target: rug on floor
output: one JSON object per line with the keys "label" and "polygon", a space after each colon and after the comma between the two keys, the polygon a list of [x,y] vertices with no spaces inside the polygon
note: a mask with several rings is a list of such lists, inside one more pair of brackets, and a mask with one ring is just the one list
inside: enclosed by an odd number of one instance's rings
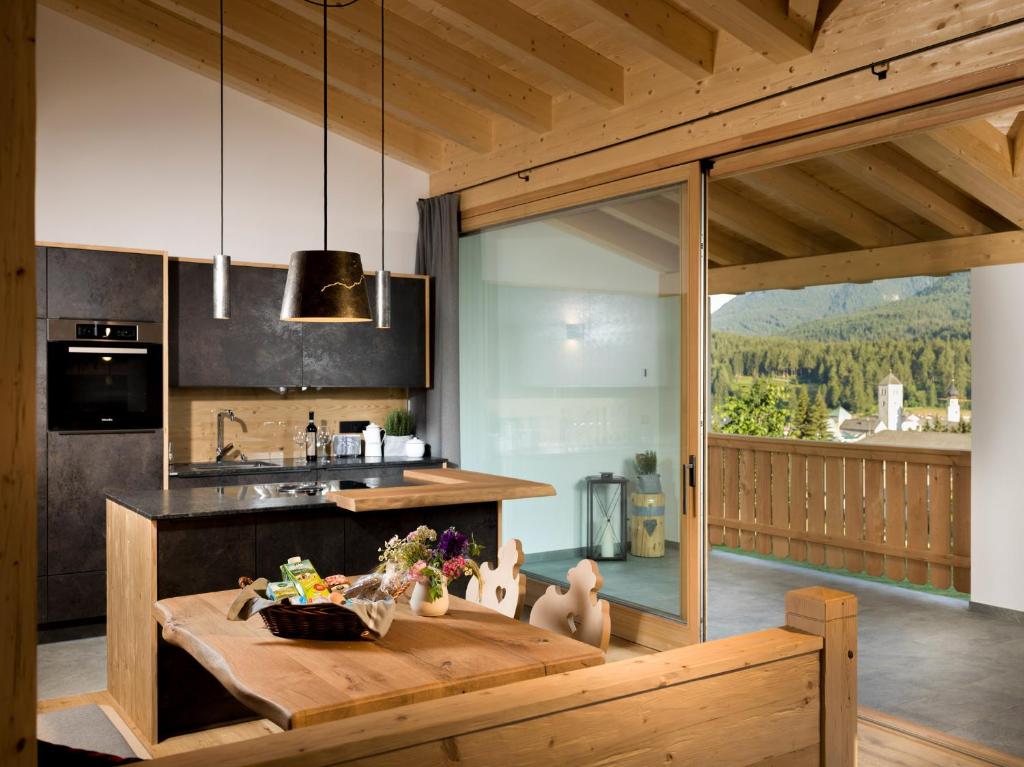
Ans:
{"label": "rug on floor", "polygon": [[92,751],[122,757],[133,757],[138,756],[100,706],[95,704],[89,704],[41,714],[37,716],[38,738],[41,740],[78,749]]}

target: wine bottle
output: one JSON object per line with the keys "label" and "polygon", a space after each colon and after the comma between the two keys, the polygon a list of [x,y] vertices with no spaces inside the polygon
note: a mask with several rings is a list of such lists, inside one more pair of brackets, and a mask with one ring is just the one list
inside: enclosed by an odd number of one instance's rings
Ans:
{"label": "wine bottle", "polygon": [[307,463],[315,463],[317,459],[317,438],[318,430],[314,420],[314,411],[309,411],[309,421],[306,428],[305,453]]}

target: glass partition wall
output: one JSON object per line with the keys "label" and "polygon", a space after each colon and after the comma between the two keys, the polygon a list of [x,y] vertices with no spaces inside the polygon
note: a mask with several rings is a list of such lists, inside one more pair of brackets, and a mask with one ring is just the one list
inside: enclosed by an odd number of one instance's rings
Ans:
{"label": "glass partition wall", "polygon": [[526,555],[525,571],[531,578],[565,584],[567,571],[583,558],[596,559],[603,578],[602,597],[652,612],[680,618],[684,564],[681,560],[684,466],[681,457],[681,368],[680,231],[685,209],[685,184],[569,210],[467,235],[460,242],[460,337],[461,447],[464,468],[551,483],[557,495],[509,503],[502,521],[502,539],[520,538]]}

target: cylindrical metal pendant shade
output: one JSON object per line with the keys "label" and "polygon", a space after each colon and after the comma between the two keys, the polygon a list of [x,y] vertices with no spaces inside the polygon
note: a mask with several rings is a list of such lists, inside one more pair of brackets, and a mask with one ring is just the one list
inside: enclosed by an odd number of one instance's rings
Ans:
{"label": "cylindrical metal pendant shade", "polygon": [[366,282],[359,253],[329,250],[303,250],[291,254],[281,312],[281,320],[312,322],[367,322],[372,320]]}
{"label": "cylindrical metal pendant shade", "polygon": [[376,273],[375,282],[375,324],[378,329],[390,329],[391,325],[391,273],[382,269]]}
{"label": "cylindrical metal pendant shade", "polygon": [[213,319],[230,319],[231,306],[230,295],[230,286],[229,275],[231,258],[225,254],[219,253],[214,257],[213,268]]}

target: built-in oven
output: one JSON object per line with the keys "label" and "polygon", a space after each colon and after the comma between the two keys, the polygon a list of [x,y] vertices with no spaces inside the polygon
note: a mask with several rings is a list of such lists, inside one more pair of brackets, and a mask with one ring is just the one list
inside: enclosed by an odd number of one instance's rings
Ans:
{"label": "built-in oven", "polygon": [[163,428],[163,336],[161,323],[52,319],[47,323],[47,390],[48,428],[52,431],[110,431],[151,430]]}

